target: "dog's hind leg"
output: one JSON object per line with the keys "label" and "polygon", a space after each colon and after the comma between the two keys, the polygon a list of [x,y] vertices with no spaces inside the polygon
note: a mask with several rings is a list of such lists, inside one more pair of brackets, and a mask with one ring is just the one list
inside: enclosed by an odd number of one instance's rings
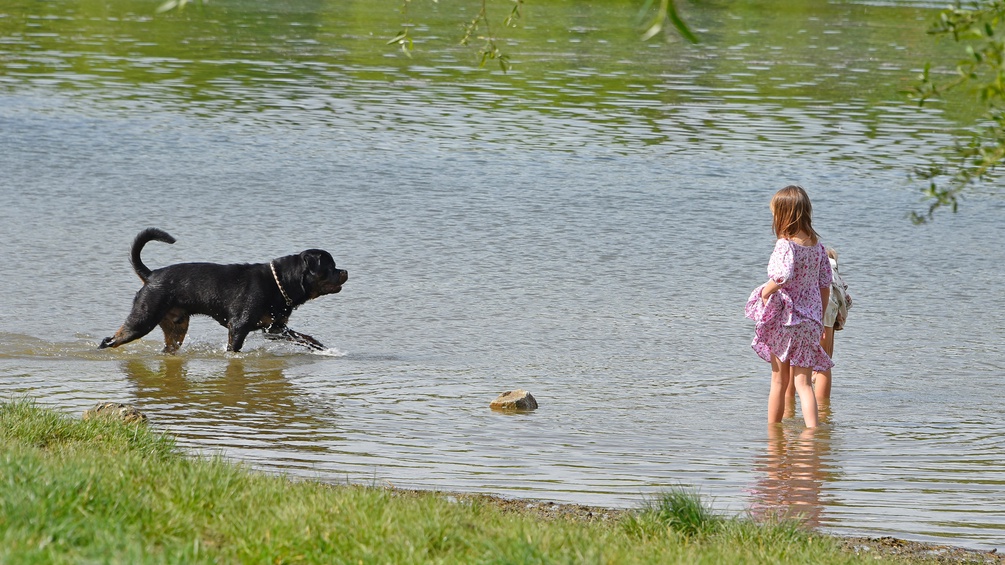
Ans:
{"label": "dog's hind leg", "polygon": [[100,344],[98,349],[111,348],[117,347],[143,337],[155,328],[158,322],[150,320],[143,320],[139,322],[132,322],[128,318],[121,328],[119,328],[113,336],[104,338]]}
{"label": "dog's hind leg", "polygon": [[149,286],[144,286],[136,295],[132,310],[123,324],[113,336],[104,338],[100,344],[99,349],[111,347],[116,347],[143,337],[155,328],[163,317],[167,308],[158,301],[156,296],[152,296],[147,290]]}
{"label": "dog's hind leg", "polygon": [[174,308],[169,311],[159,324],[164,334],[165,340],[165,347],[163,352],[167,354],[175,354],[181,346],[184,340],[188,330],[190,317],[187,312],[179,308]]}

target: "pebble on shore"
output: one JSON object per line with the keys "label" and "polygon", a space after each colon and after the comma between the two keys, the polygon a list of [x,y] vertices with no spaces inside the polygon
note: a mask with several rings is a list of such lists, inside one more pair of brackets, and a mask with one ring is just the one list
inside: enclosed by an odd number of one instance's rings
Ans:
{"label": "pebble on shore", "polygon": [[83,416],[84,420],[99,418],[117,419],[129,423],[147,423],[147,416],[135,407],[127,404],[111,402],[97,403],[93,408],[84,411]]}

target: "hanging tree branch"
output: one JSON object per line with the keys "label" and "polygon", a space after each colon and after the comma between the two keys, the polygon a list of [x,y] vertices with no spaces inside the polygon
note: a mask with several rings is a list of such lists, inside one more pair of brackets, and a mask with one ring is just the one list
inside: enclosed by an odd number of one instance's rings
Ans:
{"label": "hanging tree branch", "polygon": [[[476,40],[482,41],[478,51],[480,68],[492,60],[498,61],[501,71],[506,72],[512,68],[509,56],[500,49],[498,38],[493,31],[492,19],[489,14],[488,0],[478,0],[478,12],[464,27],[464,32],[460,41],[461,45],[469,46]],[[700,41],[679,14],[674,0],[655,0],[645,0],[641,12],[645,21],[641,36],[643,40],[648,40],[668,28],[667,23],[683,37],[693,44]],[[414,46],[409,30],[413,25],[410,20],[409,9],[412,0],[402,0],[401,12],[405,18],[401,31],[388,41],[388,45],[398,45],[405,54],[410,57]],[[503,22],[504,28],[515,27],[522,18],[523,0],[511,0],[514,5]]]}
{"label": "hanging tree branch", "polygon": [[[487,0],[481,0],[479,13],[465,27],[465,31],[460,43],[465,46],[469,45],[481,26],[486,34],[476,37],[484,42],[478,52],[480,57],[480,67],[484,67],[489,60],[498,60],[502,72],[507,72],[512,66],[507,55],[500,50],[492,31],[490,18],[488,17]],[[505,27],[515,27],[516,23],[522,16],[521,11],[523,4],[523,0],[514,0],[514,6],[509,15],[505,18],[503,23]]]}
{"label": "hanging tree branch", "polygon": [[970,133],[962,135],[940,163],[934,163],[915,170],[915,176],[930,182],[923,194],[930,204],[926,214],[911,213],[914,223],[923,223],[932,219],[937,210],[948,207],[956,213],[960,197],[968,188],[997,179],[996,171],[1005,158],[1005,44],[1002,40],[999,26],[1005,17],[1005,0],[985,0],[966,10],[958,2],[955,7],[943,11],[927,33],[937,36],[951,36],[955,42],[966,44],[966,57],[958,62],[955,77],[944,82],[938,82],[932,78],[930,64],[925,65],[919,84],[907,91],[922,105],[960,87],[971,87],[985,110],[980,125]]}

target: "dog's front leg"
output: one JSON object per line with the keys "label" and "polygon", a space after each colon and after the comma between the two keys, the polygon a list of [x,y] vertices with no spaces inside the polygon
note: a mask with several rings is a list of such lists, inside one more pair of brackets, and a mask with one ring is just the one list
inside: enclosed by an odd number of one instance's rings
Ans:
{"label": "dog's front leg", "polygon": [[320,342],[311,336],[297,332],[291,329],[287,328],[287,332],[294,338],[295,342],[299,344],[315,350],[322,351],[327,348]]}
{"label": "dog's front leg", "polygon": [[324,345],[314,338],[308,335],[297,332],[284,325],[274,325],[265,330],[265,337],[274,340],[286,340],[319,351],[327,349]]}
{"label": "dog's front leg", "polygon": [[239,352],[243,346],[245,340],[251,329],[245,328],[237,328],[231,327],[229,330],[227,351]]}

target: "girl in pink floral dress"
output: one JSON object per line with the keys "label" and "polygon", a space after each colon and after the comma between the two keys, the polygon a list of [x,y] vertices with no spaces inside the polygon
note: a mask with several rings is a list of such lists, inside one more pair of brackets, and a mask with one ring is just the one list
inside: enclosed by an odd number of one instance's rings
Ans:
{"label": "girl in pink floral dress", "polygon": [[782,421],[785,405],[785,389],[793,378],[807,428],[817,426],[817,405],[811,381],[812,372],[830,369],[834,364],[821,346],[823,307],[828,302],[832,273],[827,254],[811,224],[812,207],[806,191],[798,186],[786,186],[772,197],[773,230],[778,239],[768,265],[768,281],[753,291],[746,306],[745,315],[756,322],[753,349],[764,360],[771,363],[772,375],[768,406],[768,422],[775,423]]}

